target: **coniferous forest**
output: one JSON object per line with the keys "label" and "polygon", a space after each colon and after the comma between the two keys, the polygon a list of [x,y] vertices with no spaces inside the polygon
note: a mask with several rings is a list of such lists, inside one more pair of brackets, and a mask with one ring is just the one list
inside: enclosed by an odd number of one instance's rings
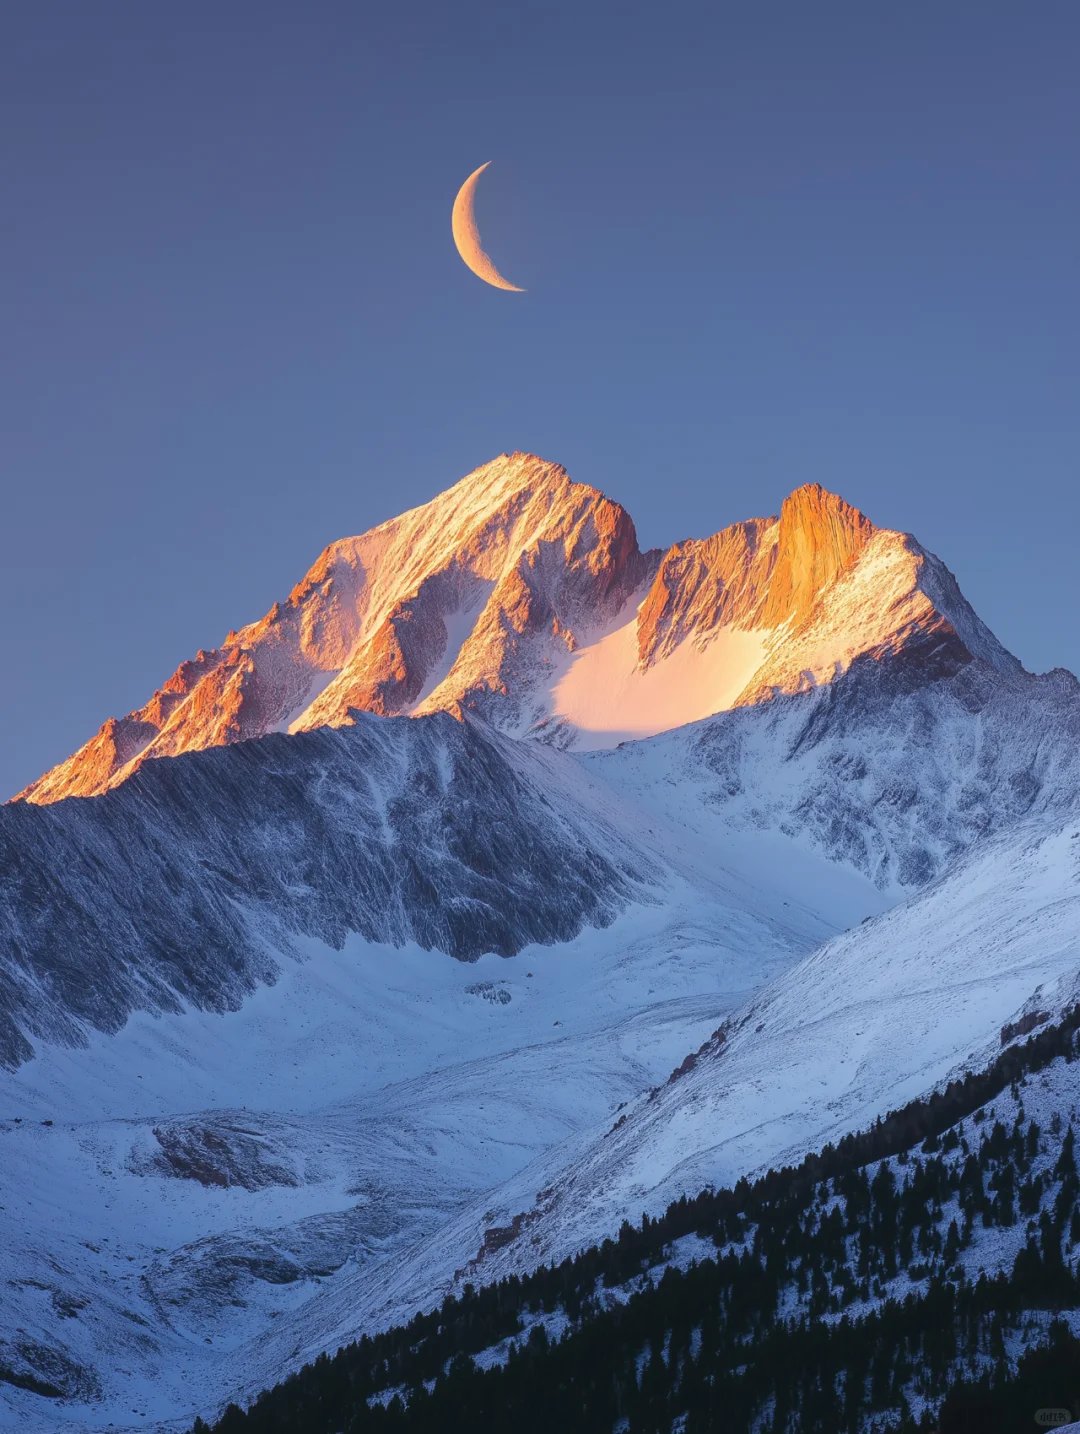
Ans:
{"label": "coniferous forest", "polygon": [[1080,1182],[1074,1125],[1056,1109],[1041,1128],[1023,1105],[1038,1073],[1060,1074],[1078,1056],[1079,1007],[1061,1022],[1006,1050],[993,1065],[788,1168],[688,1199],[557,1266],[475,1288],[408,1323],[320,1358],[242,1410],[232,1405],[214,1427],[214,1434],[529,1434],[558,1429],[565,1434],[692,1434],[715,1430],[777,1434],[858,1434],[862,1431],[1007,1431],[1036,1428],[1036,1409],[1080,1411],[1080,1344],[1071,1331],[1069,1313],[1080,1308]]}

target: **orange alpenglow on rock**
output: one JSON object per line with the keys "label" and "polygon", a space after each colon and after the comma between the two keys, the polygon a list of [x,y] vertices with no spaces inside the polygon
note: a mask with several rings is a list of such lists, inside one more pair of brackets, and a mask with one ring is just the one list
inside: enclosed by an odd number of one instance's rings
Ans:
{"label": "orange alpenglow on rock", "polygon": [[229,634],[224,645],[184,663],[145,706],[120,719],[111,718],[89,742],[18,795],[37,804],[100,793],[125,781],[144,761],[263,736],[350,724],[355,711],[412,716],[443,710],[479,718],[514,736],[530,736],[581,749],[604,747],[835,680],[859,657],[881,658],[928,645],[953,664],[978,657],[1005,671],[1020,668],[968,606],[947,569],[908,535],[876,528],[859,511],[815,484],[795,490],[776,517],[739,522],[708,538],[642,553],[631,517],[619,504],[536,456],[514,452],[487,463],[436,498],[368,532],[330,545],[299,584],[259,622]]}

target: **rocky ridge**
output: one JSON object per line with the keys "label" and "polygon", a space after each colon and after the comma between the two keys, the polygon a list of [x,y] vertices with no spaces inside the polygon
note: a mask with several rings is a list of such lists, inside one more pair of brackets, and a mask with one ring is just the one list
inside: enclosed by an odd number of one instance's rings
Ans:
{"label": "rocky ridge", "polygon": [[[710,538],[677,543],[666,551],[641,552],[633,523],[623,507],[533,455],[514,453],[480,467],[433,501],[357,537],[331,544],[283,604],[183,664],[141,709],[108,721],[87,744],[17,795],[36,804],[104,792],[128,779],[148,759],[221,746],[268,734],[350,724],[356,710],[384,715],[473,712],[511,735],[536,734],[563,745],[612,746],[625,735],[647,735],[717,711],[828,683],[860,656],[884,657],[932,634],[951,667],[979,656],[1003,672],[1020,667],[976,617],[943,564],[907,535],[879,529],[850,505],[816,485],[796,489],[777,517],[737,523]],[[617,695],[617,713],[596,708],[608,687]],[[737,638],[731,657],[720,639]]]}

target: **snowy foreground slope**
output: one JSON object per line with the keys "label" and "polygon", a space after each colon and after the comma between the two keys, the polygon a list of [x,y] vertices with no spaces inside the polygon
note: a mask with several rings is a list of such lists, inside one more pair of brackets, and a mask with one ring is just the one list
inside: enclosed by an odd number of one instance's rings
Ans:
{"label": "snowy foreground slope", "polygon": [[295,1330],[272,1332],[245,1353],[244,1376],[251,1392],[278,1379],[283,1360],[298,1364],[322,1348],[333,1349],[364,1331],[399,1322],[470,1280],[477,1284],[560,1259],[612,1234],[623,1220],[660,1214],[674,1198],[793,1162],[968,1070],[988,1066],[1022,1015],[1029,1030],[1080,1000],[1080,819],[1063,827],[1040,823],[993,841],[910,901],[831,940],[789,970],[726,1021],[686,1067],[628,1105],[618,1116],[533,1162],[498,1191],[462,1212],[395,1269],[351,1276],[313,1301],[305,1313],[306,1348],[287,1350]]}
{"label": "snowy foreground slope", "polygon": [[184,1427],[240,1391],[254,1391],[343,1339],[436,1304],[447,1288],[562,1256],[679,1195],[787,1160],[990,1058],[1007,1023],[1069,1004],[1080,968],[1080,687],[1070,674],[1028,675],[983,627],[938,559],[819,489],[798,489],[777,518],[755,520],[659,553],[643,553],[619,505],[529,455],[510,455],[373,533],[332,546],[285,605],[180,671],[145,709],[107,728],[0,817],[0,1428],[33,1430]]}
{"label": "snowy foreground slope", "polygon": [[[0,811],[23,834],[17,902],[8,884],[9,953],[19,942],[22,1006],[11,1012],[13,1028],[34,1053],[0,1078],[0,1198],[11,1237],[0,1253],[4,1285],[0,1368],[54,1391],[45,1395],[0,1382],[0,1407],[15,1428],[97,1427],[187,1415],[229,1395],[250,1342],[280,1324],[300,1348],[307,1304],[357,1270],[390,1266],[467,1204],[546,1150],[606,1119],[663,1075],[770,976],[891,899],[864,876],[783,835],[750,850],[718,833],[711,843],[631,804],[568,755],[437,716],[413,722],[369,718],[346,730],[264,741],[150,765],[106,798]],[[437,949],[471,886],[478,921],[489,906],[503,924],[506,953]],[[50,962],[78,940],[97,975],[68,1001]],[[138,964],[137,939],[172,956],[161,935],[185,930],[197,983],[176,960]],[[65,899],[32,908],[27,896],[45,877]],[[84,875],[84,860],[102,863],[100,883]],[[455,839],[476,818],[476,846]],[[350,909],[367,881],[379,894]]]}

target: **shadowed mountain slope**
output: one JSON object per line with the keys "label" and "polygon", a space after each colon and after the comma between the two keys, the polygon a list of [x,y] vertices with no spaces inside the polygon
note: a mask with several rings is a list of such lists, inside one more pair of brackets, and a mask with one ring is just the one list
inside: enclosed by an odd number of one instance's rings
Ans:
{"label": "shadowed mountain slope", "polygon": [[133,1010],[232,1009],[259,983],[276,979],[274,952],[291,952],[300,937],[313,937],[339,949],[349,933],[399,946],[412,942],[470,961],[486,951],[510,955],[529,941],[565,942],[586,924],[605,925],[648,880],[650,858],[596,818],[577,809],[572,795],[552,780],[546,755],[440,713],[422,721],[382,721],[359,713],[353,727],[263,740],[147,765],[119,789],[92,800],[0,807],[0,955],[4,976],[0,1005],[0,1063],[10,1066],[31,1056],[30,1036],[50,1043],[81,1043],[86,1028],[115,1032]]}

